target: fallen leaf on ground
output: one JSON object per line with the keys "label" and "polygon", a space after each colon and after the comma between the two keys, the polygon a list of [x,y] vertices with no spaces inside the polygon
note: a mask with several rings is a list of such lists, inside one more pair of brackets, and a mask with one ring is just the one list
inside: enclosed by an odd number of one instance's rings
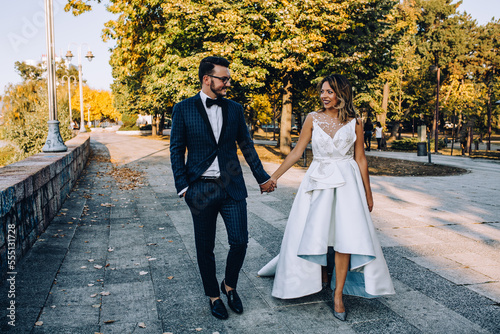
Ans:
{"label": "fallen leaf on ground", "polygon": [[89,283],[88,286],[91,287],[95,285],[93,283]]}
{"label": "fallen leaf on ground", "polygon": [[110,293],[109,291],[107,291],[99,293],[103,296],[107,296],[111,294]]}
{"label": "fallen leaf on ground", "polygon": [[101,265],[94,265],[94,268],[99,269],[103,268],[102,267]]}
{"label": "fallen leaf on ground", "polygon": [[142,271],[138,274],[141,275],[145,275],[149,273],[146,271]]}
{"label": "fallen leaf on ground", "polygon": [[94,298],[99,294],[96,293],[89,296],[92,298]]}
{"label": "fallen leaf on ground", "polygon": [[86,266],[81,266],[80,269],[86,269],[88,267]]}
{"label": "fallen leaf on ground", "polygon": [[117,320],[107,320],[103,322],[106,324],[110,324],[115,322]]}
{"label": "fallen leaf on ground", "polygon": [[138,327],[142,328],[146,328],[146,324],[144,322],[140,322],[139,324],[138,322]]}
{"label": "fallen leaf on ground", "polygon": [[149,258],[148,261],[153,261],[157,259],[158,258]]}
{"label": "fallen leaf on ground", "polygon": [[34,324],[37,326],[42,326],[43,325],[43,321],[39,321]]}
{"label": "fallen leaf on ground", "polygon": [[174,276],[168,276],[168,277],[166,278],[170,280],[174,278]]}
{"label": "fallen leaf on ground", "polygon": [[88,259],[88,262],[94,262],[96,260],[92,259]]}

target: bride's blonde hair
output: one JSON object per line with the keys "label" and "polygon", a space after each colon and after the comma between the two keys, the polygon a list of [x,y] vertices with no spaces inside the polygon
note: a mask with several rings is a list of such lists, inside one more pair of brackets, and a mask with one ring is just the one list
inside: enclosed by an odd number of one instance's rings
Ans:
{"label": "bride's blonde hair", "polygon": [[[349,118],[358,118],[357,112],[354,106],[353,101],[352,87],[350,83],[347,78],[342,75],[338,74],[333,74],[326,77],[318,84],[317,88],[319,93],[321,94],[321,90],[324,83],[327,81],[335,93],[339,103],[335,108],[339,110],[339,118],[342,123],[347,122]],[[325,111],[324,105],[320,111]]]}

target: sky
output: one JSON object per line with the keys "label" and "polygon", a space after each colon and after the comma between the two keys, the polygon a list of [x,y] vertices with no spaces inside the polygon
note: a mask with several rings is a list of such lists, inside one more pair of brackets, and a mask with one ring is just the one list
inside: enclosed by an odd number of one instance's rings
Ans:
{"label": "sky", "polygon": [[[83,77],[92,88],[110,90],[110,84],[112,83],[111,68],[109,64],[110,54],[109,49],[115,45],[114,41],[104,43],[101,37],[104,23],[114,18],[113,14],[109,13],[106,9],[107,0],[102,1],[99,5],[96,0],[92,11],[76,17],[70,13],[63,10],[66,0],[53,0],[54,38],[56,56],[65,55],[69,47],[74,56],[71,63],[78,67],[78,50],[81,49],[82,59],[82,67]],[[3,94],[5,86],[9,83],[18,83],[22,80],[15,70],[14,65],[15,61],[40,60],[42,55],[47,53],[45,26],[45,17],[44,0],[2,0],[3,4],[0,14],[0,93]],[[95,58],[90,62],[84,57],[90,48]]]}
{"label": "sky", "polygon": [[[65,55],[69,47],[74,56],[71,64],[78,65],[78,51],[80,47],[82,54],[83,77],[91,88],[109,90],[112,82],[111,69],[109,63],[110,53],[109,49],[115,45],[113,41],[103,42],[101,36],[104,23],[113,19],[113,15],[106,10],[107,0],[103,0],[100,4],[94,3],[92,11],[75,17],[70,13],[64,12],[63,7],[67,0],[53,0],[54,14],[54,36],[56,55]],[[11,83],[18,83],[22,81],[20,76],[16,72],[14,66],[15,61],[40,60],[42,55],[46,53],[45,21],[44,0],[2,0],[3,4],[0,14],[0,94],[3,94],[5,86]],[[500,19],[500,0],[463,0],[463,4],[459,8],[460,12],[466,11],[482,25],[490,21],[493,16]],[[95,57],[91,63],[84,56],[90,48]]]}

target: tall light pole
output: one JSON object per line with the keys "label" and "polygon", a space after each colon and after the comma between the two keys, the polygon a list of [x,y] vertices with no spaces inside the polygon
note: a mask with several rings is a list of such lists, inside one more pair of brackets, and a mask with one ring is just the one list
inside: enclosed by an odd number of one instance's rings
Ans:
{"label": "tall light pole", "polygon": [[69,106],[69,116],[70,122],[69,127],[72,131],[73,129],[73,124],[72,126],[73,120],[72,115],[71,96],[71,90],[70,81],[72,77],[74,83],[76,83],[76,79],[73,75],[67,76],[69,75],[65,75],[62,77],[63,81],[66,77],[68,81],[68,90],[69,102],[68,100]]}
{"label": "tall light pole", "polygon": [[49,109],[48,132],[47,138],[45,144],[42,149],[43,152],[63,152],[68,150],[62,139],[59,129],[59,122],[57,118],[57,103],[55,83],[55,56],[53,20],[53,4],[52,0],[45,0],[46,41],[47,45],[47,65],[48,105]]}
{"label": "tall light pole", "polygon": [[433,66],[430,66],[430,70],[435,71],[437,71],[437,85],[436,102],[434,119],[433,123],[433,127],[435,132],[434,136],[435,142],[435,148],[434,152],[438,154],[438,136],[439,136],[438,132],[439,112],[439,101],[440,81],[440,67],[435,65],[431,65]]}
{"label": "tall light pole", "polygon": [[[82,70],[81,53],[82,46],[85,45],[89,48],[87,43],[83,43],[78,46],[78,69],[79,81],[80,103],[80,112],[81,116],[80,123],[80,128],[79,132],[86,132],[85,127],[84,115],[83,96]],[[87,53],[85,56],[88,60],[90,62],[95,57],[89,49]],[[70,62],[73,57],[73,55],[68,46],[68,50],[66,54],[66,57]]]}

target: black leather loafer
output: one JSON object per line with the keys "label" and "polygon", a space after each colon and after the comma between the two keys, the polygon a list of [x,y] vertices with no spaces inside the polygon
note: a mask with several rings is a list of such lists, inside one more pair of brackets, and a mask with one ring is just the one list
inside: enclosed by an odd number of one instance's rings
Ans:
{"label": "black leather loafer", "polygon": [[221,284],[221,289],[222,293],[226,295],[228,299],[228,304],[231,309],[236,313],[240,314],[243,313],[243,307],[242,302],[235,289],[228,291],[226,291],[225,284],[224,280]]}
{"label": "black leather loafer", "polygon": [[224,320],[228,318],[228,313],[226,308],[222,300],[219,298],[220,299],[216,299],[213,303],[211,302],[213,301],[209,300],[211,312],[214,317]]}

